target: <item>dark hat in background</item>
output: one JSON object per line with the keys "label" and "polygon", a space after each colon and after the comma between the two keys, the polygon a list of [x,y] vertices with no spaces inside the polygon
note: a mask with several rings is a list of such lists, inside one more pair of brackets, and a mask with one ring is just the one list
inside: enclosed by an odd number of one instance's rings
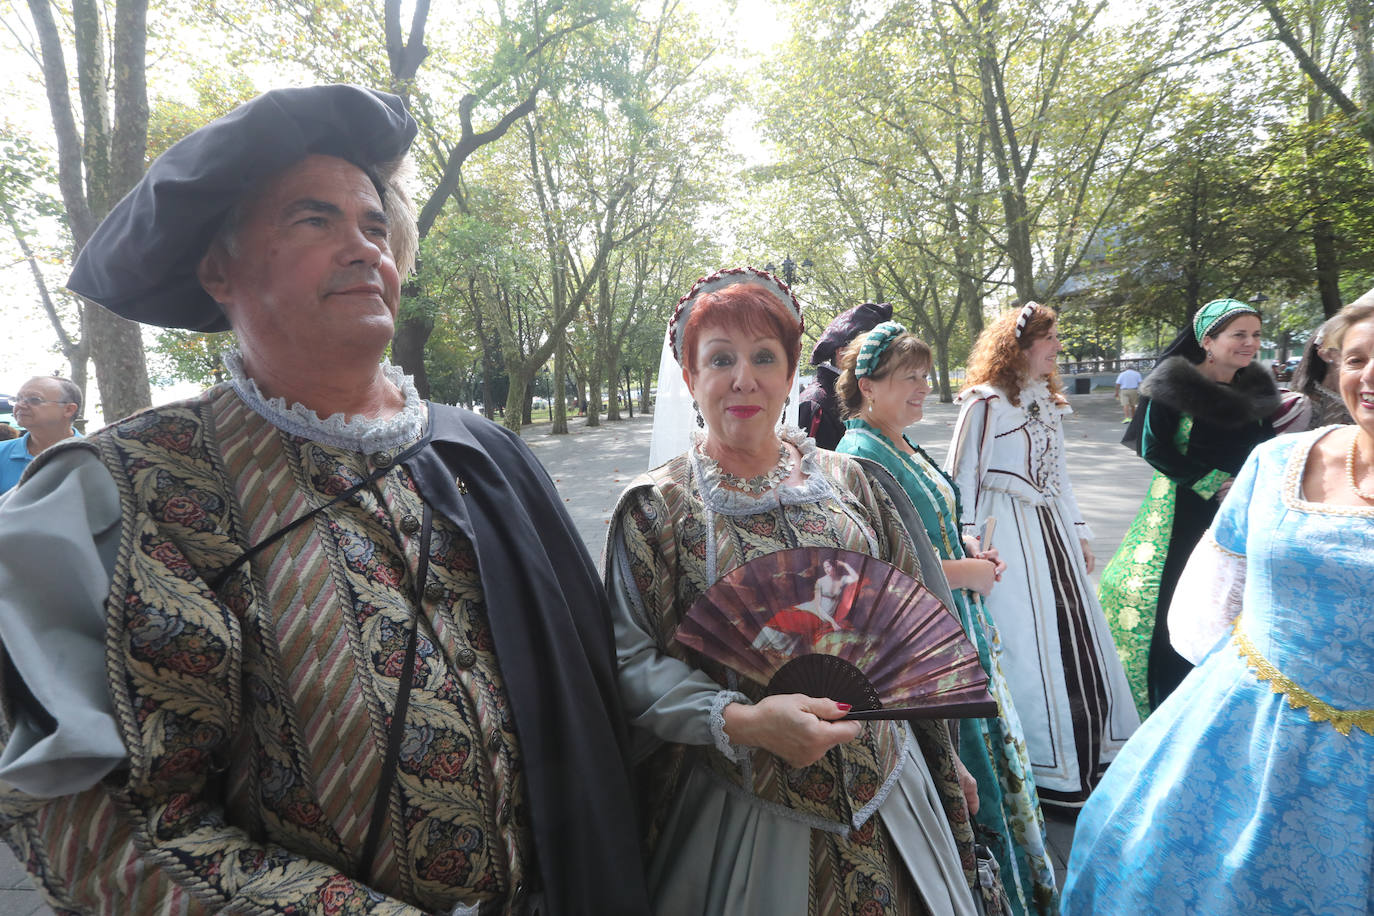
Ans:
{"label": "dark hat in background", "polygon": [[67,284],[68,288],[124,317],[149,324],[209,332],[229,329],[227,318],[197,280],[197,266],[231,208],[269,178],[314,153],[336,156],[365,168],[402,158],[418,129],[398,96],[343,84],[269,91],[186,136],[157,158],[137,185],[110,211],[81,252]]}
{"label": "dark hat in background", "polygon": [[810,361],[813,366],[833,362],[837,352],[857,335],[871,330],[879,324],[891,319],[894,307],[889,303],[878,303],[866,302],[847,310],[835,318],[827,327],[815,346]]}

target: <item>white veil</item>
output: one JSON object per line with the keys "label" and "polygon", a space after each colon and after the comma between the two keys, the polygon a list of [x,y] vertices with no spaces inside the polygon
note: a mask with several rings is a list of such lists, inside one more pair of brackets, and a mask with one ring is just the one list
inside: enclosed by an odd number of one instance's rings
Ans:
{"label": "white veil", "polygon": [[[657,378],[657,392],[654,405],[654,421],[648,461],[648,468],[654,468],[684,452],[692,445],[692,434],[697,430],[695,412],[692,407],[692,398],[682,377],[681,368],[675,358],[666,330]],[[800,387],[798,373],[793,378],[791,395],[784,413],[785,423],[793,426],[797,424]]]}

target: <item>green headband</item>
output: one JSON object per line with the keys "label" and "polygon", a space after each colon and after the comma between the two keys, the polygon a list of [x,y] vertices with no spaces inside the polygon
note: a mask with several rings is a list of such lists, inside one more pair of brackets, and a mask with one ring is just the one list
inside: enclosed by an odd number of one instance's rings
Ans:
{"label": "green headband", "polygon": [[897,322],[887,321],[878,325],[865,336],[855,363],[854,373],[856,378],[862,378],[870,376],[877,370],[882,354],[893,339],[905,333],[907,329]]}
{"label": "green headband", "polygon": [[1198,310],[1193,321],[1193,329],[1196,342],[1201,346],[1204,337],[1208,336],[1217,325],[1232,315],[1245,313],[1259,316],[1259,312],[1251,306],[1239,300],[1226,298],[1211,301]]}

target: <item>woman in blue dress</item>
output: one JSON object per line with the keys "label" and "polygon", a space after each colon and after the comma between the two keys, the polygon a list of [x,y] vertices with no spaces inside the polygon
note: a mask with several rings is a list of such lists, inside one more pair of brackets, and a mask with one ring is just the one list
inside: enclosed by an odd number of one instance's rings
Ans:
{"label": "woman in blue dress", "polygon": [[1374,629],[1369,584],[1374,573],[1374,297],[1368,294],[1340,313],[1341,324],[1327,338],[1338,350],[1339,389],[1356,425],[1327,427],[1266,442],[1250,456],[1206,535],[1187,564],[1167,616],[1171,638],[1180,653],[1199,665],[1125,746],[1080,815],[1064,895],[1068,913],[1320,914],[1334,916],[1374,912]]}
{"label": "woman in blue dress", "polygon": [[978,782],[979,803],[974,821],[995,838],[990,844],[998,859],[1004,886],[1016,914],[1053,913],[1057,904],[1055,877],[1045,846],[1044,825],[1023,732],[997,659],[1001,651],[995,632],[981,599],[992,589],[1001,567],[994,549],[983,553],[973,538],[966,543],[960,536],[957,488],[920,447],[904,436],[903,429],[920,419],[930,387],[927,377],[932,362],[929,348],[899,324],[887,321],[856,340],[841,356],[837,393],[850,418],[836,451],[876,461],[893,474],[912,501],[938,554],[952,591],[956,610],[989,675],[989,690],[1000,706],[997,718],[961,720],[959,757]]}

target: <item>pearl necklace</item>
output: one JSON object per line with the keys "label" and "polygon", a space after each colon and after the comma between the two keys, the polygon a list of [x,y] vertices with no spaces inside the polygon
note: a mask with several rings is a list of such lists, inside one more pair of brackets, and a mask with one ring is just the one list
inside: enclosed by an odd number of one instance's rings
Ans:
{"label": "pearl necklace", "polygon": [[1346,459],[1346,470],[1349,484],[1354,493],[1359,497],[1367,501],[1374,502],[1374,492],[1365,491],[1359,487],[1355,471],[1356,459],[1359,441],[1358,431],[1355,432]]}
{"label": "pearl necklace", "polygon": [[784,443],[779,443],[778,464],[768,472],[746,479],[730,473],[723,468],[718,461],[706,453],[704,447],[699,447],[698,452],[706,464],[708,472],[717,479],[718,484],[755,496],[759,495],[778,486],[791,475],[794,464],[789,450]]}

